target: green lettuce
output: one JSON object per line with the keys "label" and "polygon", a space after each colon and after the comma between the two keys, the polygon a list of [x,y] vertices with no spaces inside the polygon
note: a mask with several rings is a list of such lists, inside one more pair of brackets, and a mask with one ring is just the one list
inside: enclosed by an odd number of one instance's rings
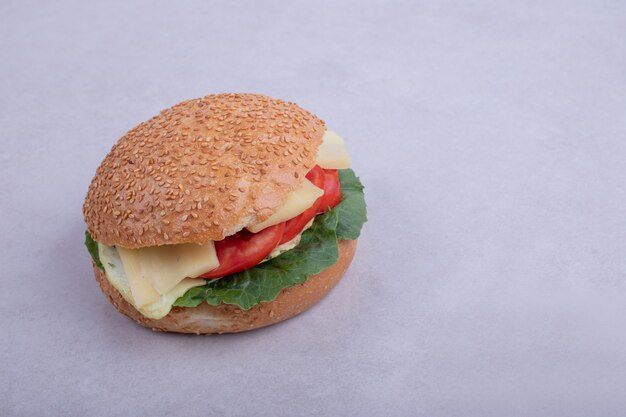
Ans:
{"label": "green lettuce", "polygon": [[337,236],[339,240],[354,240],[359,237],[362,226],[367,220],[366,207],[363,190],[364,188],[359,179],[351,169],[338,170],[342,196],[342,201],[334,209],[337,213],[338,217]]}
{"label": "green lettuce", "polygon": [[312,226],[302,234],[301,242],[295,248],[284,253],[275,258],[244,271],[211,282],[201,287],[192,288],[175,302],[174,306],[194,307],[205,300],[212,305],[217,305],[221,303],[234,304],[245,310],[249,309],[256,304],[273,300],[285,288],[305,282],[308,276],[316,274],[336,263],[339,255],[336,233],[337,221],[337,214],[333,211],[329,211],[323,215],[318,216]]}
{"label": "green lettuce", "polygon": [[98,243],[92,239],[91,235],[90,235],[89,231],[85,231],[85,244],[95,264],[100,270],[104,271],[104,268],[100,260],[99,255]]}

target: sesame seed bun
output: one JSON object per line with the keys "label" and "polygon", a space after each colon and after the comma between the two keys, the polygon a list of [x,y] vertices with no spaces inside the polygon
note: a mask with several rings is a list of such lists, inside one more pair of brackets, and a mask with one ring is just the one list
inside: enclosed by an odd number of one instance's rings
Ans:
{"label": "sesame seed bun", "polygon": [[213,240],[220,240],[246,227],[260,222],[271,216],[289,193],[298,187],[313,165],[326,128],[323,121],[295,104],[257,94],[218,94],[183,102],[170,108],[126,133],[114,146],[98,168],[89,188],[83,207],[83,213],[90,233],[95,240],[110,246],[117,245],[128,248],[187,243],[203,244]]}
{"label": "sesame seed bun", "polygon": [[242,310],[238,306],[225,304],[214,306],[203,303],[194,308],[174,307],[167,316],[160,319],[150,319],[145,317],[123,298],[119,292],[110,284],[104,272],[99,269],[94,265],[95,276],[102,290],[116,309],[141,325],[156,331],[203,334],[220,333],[233,333],[251,330],[280,322],[305,311],[321,299],[336,285],[350,265],[356,250],[357,240],[352,241],[339,241],[339,259],[337,263],[318,274],[309,277],[305,283],[287,288],[280,293],[274,301],[258,304],[247,311]]}

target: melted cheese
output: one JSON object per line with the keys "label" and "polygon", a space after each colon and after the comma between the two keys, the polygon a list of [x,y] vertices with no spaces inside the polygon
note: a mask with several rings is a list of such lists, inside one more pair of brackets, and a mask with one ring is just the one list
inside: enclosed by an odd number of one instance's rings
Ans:
{"label": "melted cheese", "polygon": [[323,137],[323,141],[318,150],[316,161],[317,165],[325,169],[345,169],[350,167],[351,159],[345,147],[344,139],[336,133],[331,131],[326,131]]}
{"label": "melted cheese", "polygon": [[203,285],[207,282],[202,279],[193,279],[187,278],[182,280],[172,289],[168,292],[162,295],[158,295],[149,303],[139,306],[135,300],[128,276],[125,271],[123,262],[118,251],[115,247],[108,247],[99,243],[99,255],[105,269],[107,279],[116,290],[118,290],[124,299],[131,304],[146,317],[155,319],[159,319],[167,315],[171,309],[174,302],[181,296],[191,288]]}
{"label": "melted cheese", "polygon": [[305,178],[302,186],[288,195],[283,204],[275,213],[266,220],[255,225],[247,227],[249,231],[256,233],[268,227],[284,222],[297,216],[312,206],[315,201],[324,194],[323,190],[317,187],[307,179]]}

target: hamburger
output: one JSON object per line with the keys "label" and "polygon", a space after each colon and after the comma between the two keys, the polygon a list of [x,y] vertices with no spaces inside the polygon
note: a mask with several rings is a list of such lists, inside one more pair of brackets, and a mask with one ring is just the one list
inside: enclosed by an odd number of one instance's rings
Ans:
{"label": "hamburger", "polygon": [[366,213],[362,184],[350,168],[350,159],[343,140],[338,134],[327,130],[324,121],[293,103],[256,94],[216,94],[179,103],[132,129],[116,143],[97,169],[84,201],[83,212],[87,228],[85,237],[97,283],[115,308],[140,324],[154,330],[198,334],[241,332],[280,322],[304,311],[325,296],[339,281],[351,263]]}

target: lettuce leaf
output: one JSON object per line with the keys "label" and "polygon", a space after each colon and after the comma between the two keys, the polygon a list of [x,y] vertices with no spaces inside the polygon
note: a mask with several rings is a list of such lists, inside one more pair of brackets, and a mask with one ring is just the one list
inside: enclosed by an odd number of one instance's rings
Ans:
{"label": "lettuce leaf", "polygon": [[339,240],[354,240],[358,238],[363,225],[367,220],[366,204],[364,199],[363,186],[359,179],[351,169],[339,170],[339,178],[341,187],[342,201],[334,209],[337,213],[338,217],[337,236]]}
{"label": "lettuce leaf", "polygon": [[100,260],[99,255],[98,243],[92,239],[91,235],[90,235],[89,231],[85,231],[85,244],[93,260],[96,265],[100,270],[104,271],[104,268]]}
{"label": "lettuce leaf", "polygon": [[337,224],[337,214],[333,211],[327,211],[324,215],[318,216],[311,227],[302,234],[301,242],[294,248],[266,262],[245,271],[228,276],[211,282],[201,287],[192,288],[175,302],[174,306],[195,307],[205,300],[212,305],[217,305],[221,303],[234,304],[246,310],[259,303],[273,300],[285,288],[305,282],[308,277],[318,273],[336,263],[339,255],[336,232]]}

